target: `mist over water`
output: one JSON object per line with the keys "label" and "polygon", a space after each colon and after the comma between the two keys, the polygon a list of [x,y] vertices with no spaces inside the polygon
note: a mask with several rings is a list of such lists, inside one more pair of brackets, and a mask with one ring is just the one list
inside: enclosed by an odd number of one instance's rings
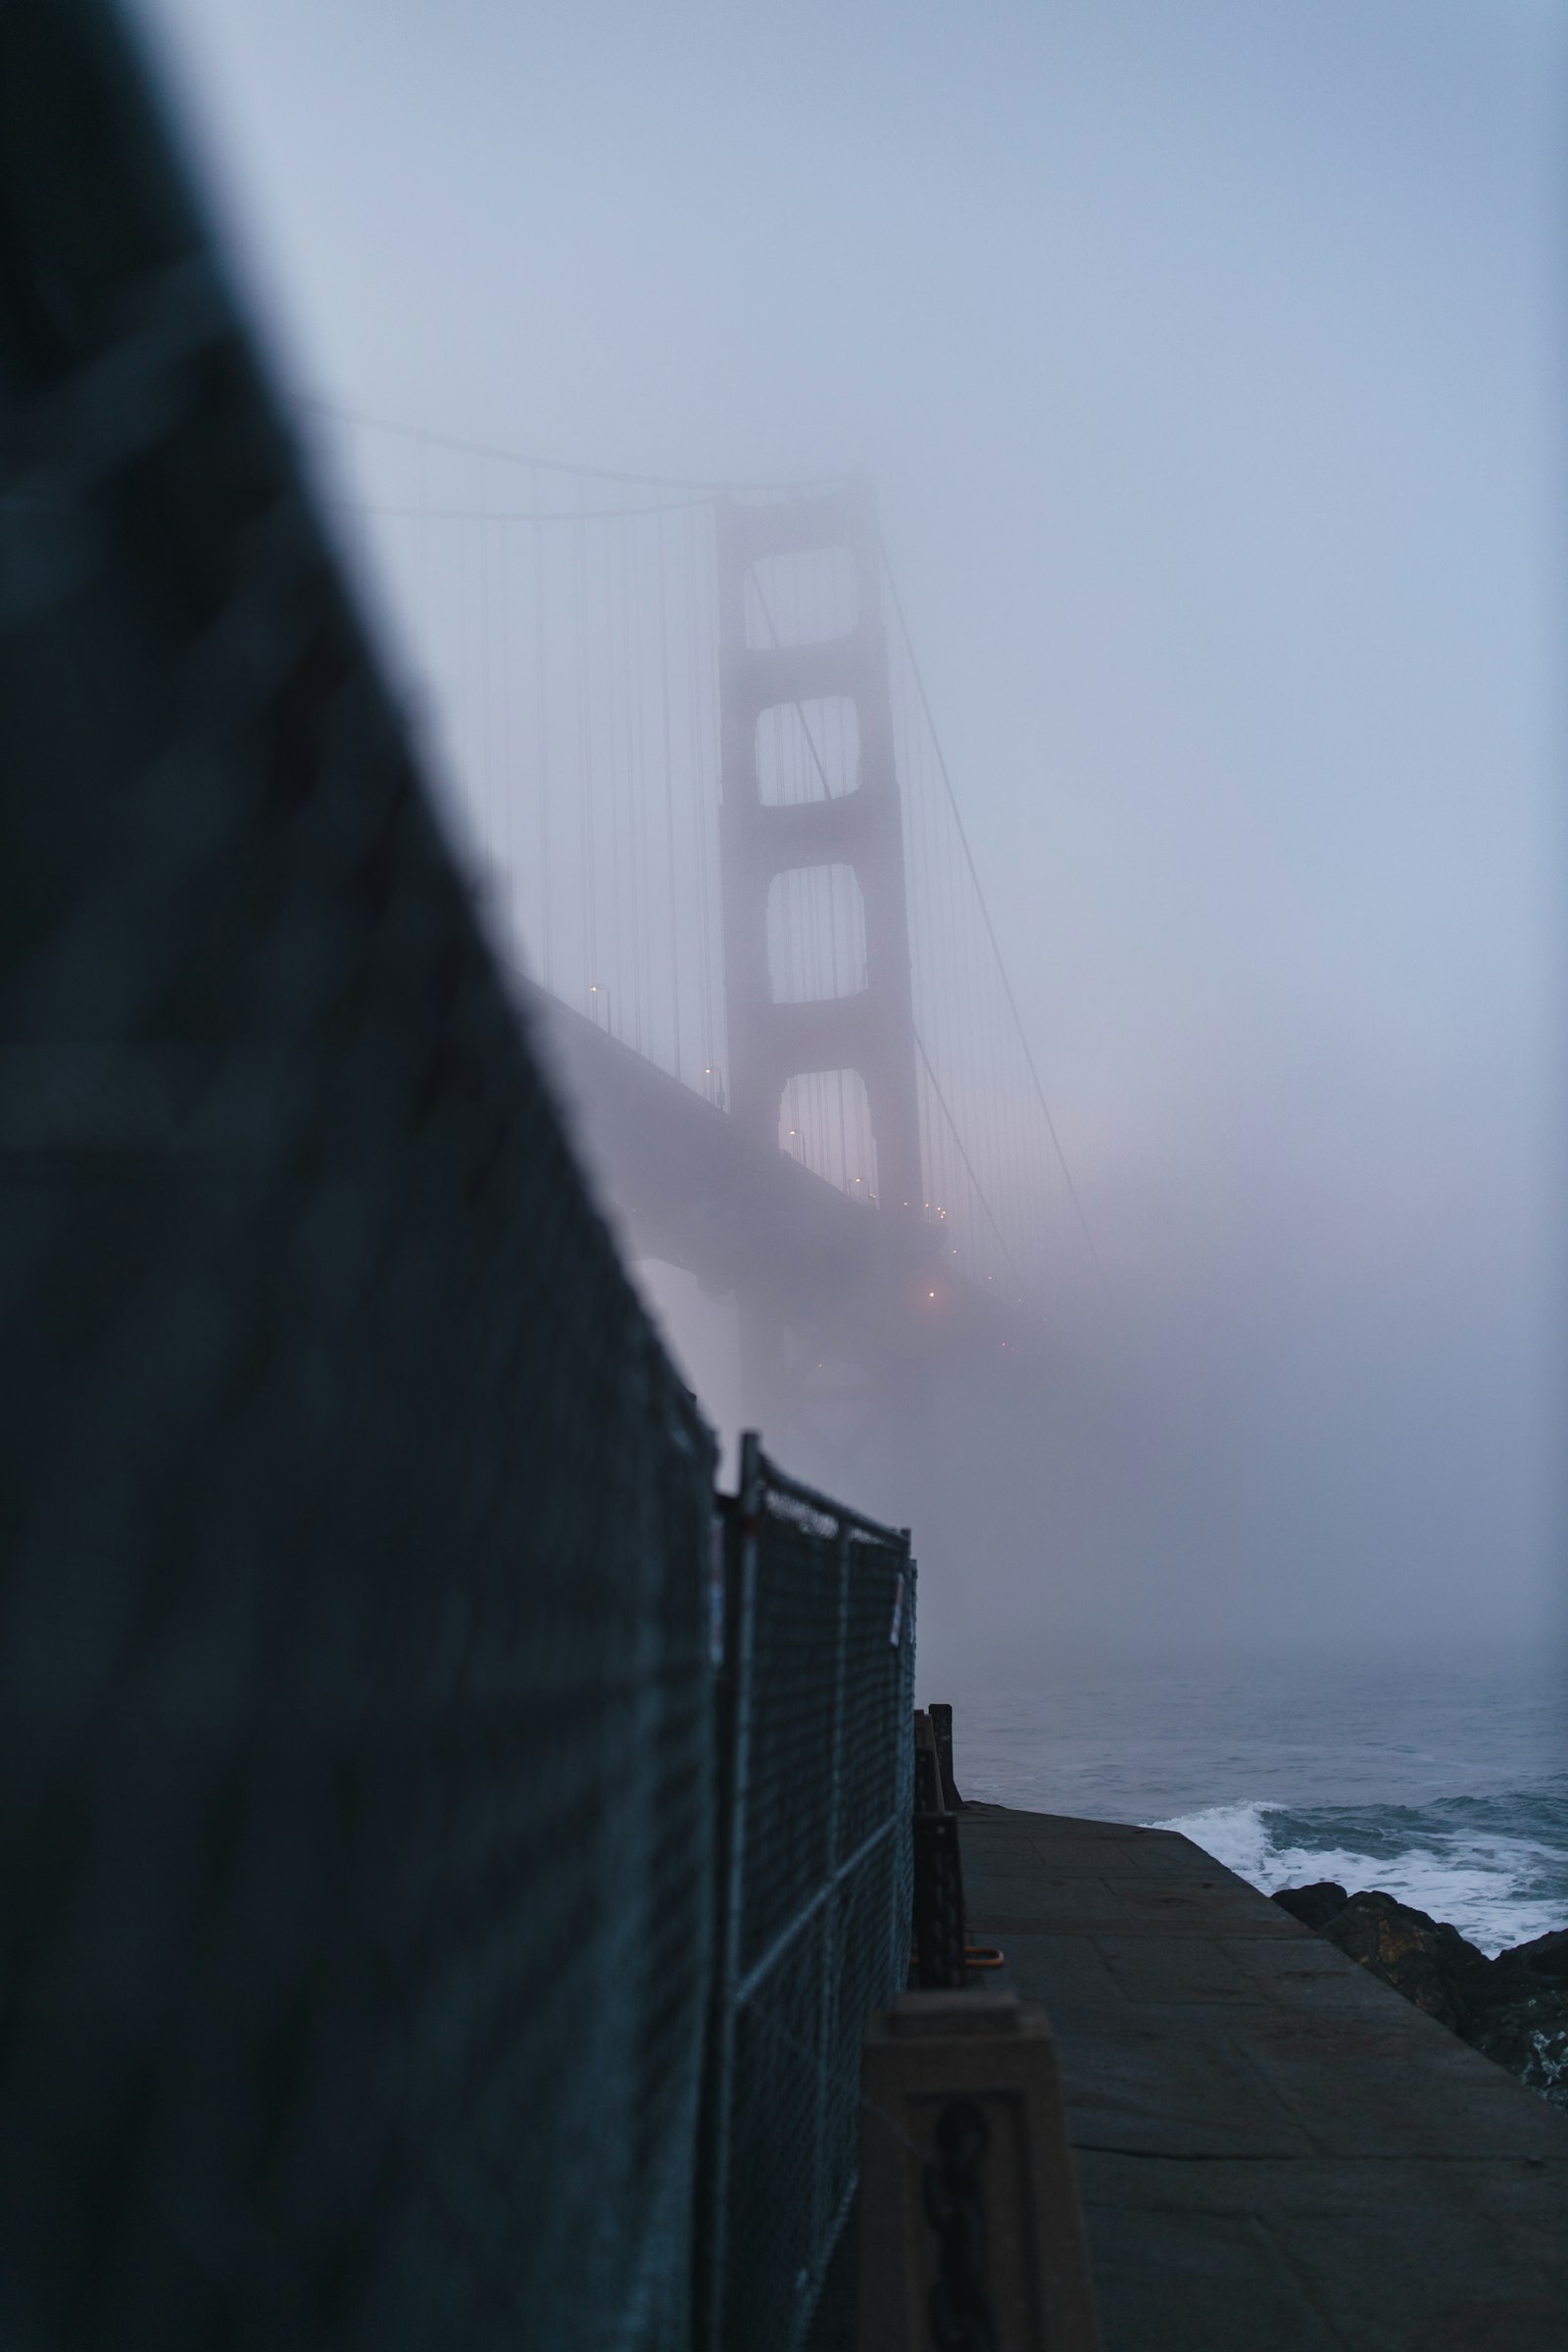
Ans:
{"label": "mist over water", "polygon": [[1408,1651],[1350,1662],[1312,1649],[1291,1659],[1225,1655],[1180,1661],[1045,1658],[1029,1674],[928,1689],[955,1703],[956,1770],[964,1795],[1034,1809],[1177,1829],[1263,1892],[1332,1878],[1352,1892],[1376,1887],[1452,1924],[1489,1954],[1562,1927],[1568,1917],[1568,1691],[1553,1660],[1484,1650],[1464,1661]]}
{"label": "mist over water", "polygon": [[[514,7],[479,0],[424,11],[400,0],[144,0],[289,394],[517,453],[679,478],[773,481],[866,466],[992,918],[1097,1257],[1069,1252],[1029,1361],[937,1386],[918,1420],[799,1448],[799,1468],[916,1533],[926,1694],[961,1698],[976,1774],[1016,1800],[1191,1821],[1267,1876],[1285,1852],[1333,1856],[1357,1808],[1411,1806],[1436,1855],[1446,1804],[1534,1802],[1561,1723],[1505,1672],[1487,1702],[1442,1681],[1477,1643],[1548,1679],[1563,1642],[1560,1250],[1563,18],[1536,0],[1333,0],[1283,12],[1237,0],[1076,0],[1053,9]],[[365,591],[465,842],[486,839],[495,936],[534,974],[546,966],[536,831],[501,838],[535,782],[491,689],[441,647],[372,552]],[[730,1441],[744,1416],[733,1302],[651,1262],[636,1275],[710,1415]],[[330,496],[356,497],[339,438],[302,422]],[[560,702],[551,704],[561,821],[575,817]]]}

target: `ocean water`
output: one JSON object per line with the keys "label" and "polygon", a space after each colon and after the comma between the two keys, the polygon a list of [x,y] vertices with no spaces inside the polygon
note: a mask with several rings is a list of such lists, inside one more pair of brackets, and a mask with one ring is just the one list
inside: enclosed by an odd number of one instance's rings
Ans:
{"label": "ocean water", "polygon": [[1015,1806],[1177,1829],[1262,1891],[1331,1878],[1354,1891],[1375,1886],[1450,1923],[1488,1954],[1568,1925],[1568,1690],[1554,1660],[1492,1660],[1460,1665],[1279,1663],[1178,1669],[1054,1670],[1025,1682],[970,1682],[921,1694],[953,1699],[956,1776],[961,1792]]}

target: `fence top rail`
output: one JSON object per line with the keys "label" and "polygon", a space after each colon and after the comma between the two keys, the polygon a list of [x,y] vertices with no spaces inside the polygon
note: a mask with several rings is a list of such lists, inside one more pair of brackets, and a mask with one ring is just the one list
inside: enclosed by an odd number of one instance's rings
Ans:
{"label": "fence top rail", "polygon": [[907,1559],[910,1545],[910,1531],[891,1529],[789,1476],[765,1453],[759,1439],[749,1433],[743,1443],[743,1491],[754,1477],[757,1507],[771,1509],[777,1517],[794,1518],[798,1512],[807,1513],[825,1524],[817,1531],[825,1536],[844,1531],[854,1543],[875,1544],[895,1554],[901,1561]]}

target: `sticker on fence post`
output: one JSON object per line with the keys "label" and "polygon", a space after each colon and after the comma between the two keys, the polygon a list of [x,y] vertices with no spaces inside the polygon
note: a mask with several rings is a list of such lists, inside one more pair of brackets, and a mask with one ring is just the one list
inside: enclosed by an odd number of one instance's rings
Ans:
{"label": "sticker on fence post", "polygon": [[897,1647],[901,1640],[904,1615],[906,1581],[902,1571],[896,1578],[892,1616],[889,1637],[890,1645]]}
{"label": "sticker on fence post", "polygon": [[725,1637],[725,1585],[726,1532],[724,1518],[715,1512],[710,1524],[709,1611],[709,1645],[710,1666],[717,1668],[723,1664]]}

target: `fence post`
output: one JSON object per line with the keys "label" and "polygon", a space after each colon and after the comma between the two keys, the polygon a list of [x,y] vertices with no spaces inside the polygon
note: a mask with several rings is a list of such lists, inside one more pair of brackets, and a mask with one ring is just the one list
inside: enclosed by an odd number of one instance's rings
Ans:
{"label": "fence post", "polygon": [[950,1703],[931,1702],[928,1711],[933,1733],[940,1776],[944,1809],[955,1812],[962,1808],[964,1801],[956,1788],[954,1769],[953,1709]]}
{"label": "fence post", "polygon": [[[897,1882],[899,1897],[894,1925],[895,1946],[891,1955],[890,1982],[896,1986],[906,1984],[914,1931],[914,1856],[913,1852],[914,1752],[912,1740],[901,1736],[895,1749],[895,1810],[901,1824]],[[910,1549],[910,1530],[901,1530],[904,1552],[904,1578],[896,1627],[902,1658],[900,1727],[909,1725],[913,1711],[916,1624],[917,1568]]]}
{"label": "fence post", "polygon": [[912,1718],[912,1733],[914,1751],[914,1811],[923,1814],[935,1814],[946,1810],[938,1751],[928,1710],[915,1709]]}
{"label": "fence post", "polygon": [[720,1936],[714,1983],[705,2157],[708,2214],[699,2294],[698,2328],[702,2352],[722,2352],[723,2293],[729,2221],[730,2152],[741,1952],[752,1728],[753,1669],[760,1528],[763,1475],[760,1438],[750,1431],[743,1435],[731,1571],[726,1577],[725,1616],[726,1688],[718,1753],[730,1761],[720,1876]]}
{"label": "fence post", "polygon": [[[813,2238],[823,2244],[831,2218],[823,2209],[827,2193],[826,2146],[829,2127],[830,2068],[836,2042],[843,1894],[835,1893],[827,1904],[823,1930],[822,1980],[819,2005],[815,2134],[816,2159],[813,2203]],[[836,1876],[842,1856],[842,1806],[849,1599],[850,1534],[847,1527],[841,1525],[837,1546],[837,1622],[835,1649],[827,1866],[830,1881]]]}
{"label": "fence post", "polygon": [[912,1821],[914,1877],[913,1902],[917,1983],[923,1990],[961,1989],[967,1982],[965,1955],[967,1940],[956,1816],[944,1808],[939,1752],[931,1718],[925,1710],[916,1710],[913,1720],[914,1806]]}

